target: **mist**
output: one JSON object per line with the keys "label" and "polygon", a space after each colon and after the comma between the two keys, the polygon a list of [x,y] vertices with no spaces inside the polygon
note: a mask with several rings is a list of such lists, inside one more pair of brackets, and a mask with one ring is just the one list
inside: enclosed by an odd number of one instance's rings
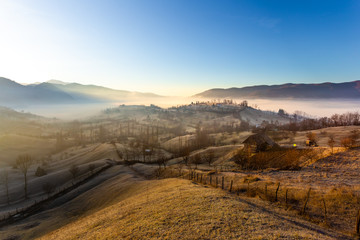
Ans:
{"label": "mist", "polygon": [[[56,118],[64,120],[79,120],[88,118],[95,115],[101,114],[101,111],[108,108],[116,107],[120,105],[148,105],[153,104],[163,108],[168,108],[174,106],[190,104],[191,102],[200,101],[210,101],[214,99],[197,99],[189,97],[166,97],[161,99],[155,98],[143,98],[136,100],[132,99],[128,101],[123,101],[100,103],[76,104],[36,105],[18,108],[14,109],[18,111],[30,112],[34,114],[50,118]],[[356,99],[335,99],[329,100],[307,99],[296,100],[286,99],[248,99],[249,106],[263,110],[277,112],[280,108],[291,114],[297,111],[305,112],[307,115],[315,118],[328,116],[329,117],[334,114],[340,114],[348,112],[360,111],[360,100]],[[246,99],[234,99],[238,103],[243,101]]]}

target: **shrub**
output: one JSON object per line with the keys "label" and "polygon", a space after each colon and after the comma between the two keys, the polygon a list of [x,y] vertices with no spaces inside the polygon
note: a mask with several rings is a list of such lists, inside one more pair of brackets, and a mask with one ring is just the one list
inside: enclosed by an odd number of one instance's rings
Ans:
{"label": "shrub", "polygon": [[341,139],[341,145],[345,148],[351,148],[352,144],[352,142],[351,138],[347,137],[345,137]]}
{"label": "shrub", "polygon": [[39,166],[36,171],[35,174],[35,176],[40,177],[45,175],[48,173],[44,170],[46,169],[44,169]]}
{"label": "shrub", "polygon": [[251,170],[256,170],[270,168],[276,168],[282,170],[300,170],[300,159],[303,154],[300,150],[292,149],[285,150],[281,149],[279,150],[263,152],[260,152],[250,157],[245,151],[239,151],[234,157],[234,162],[239,165],[244,169]]}

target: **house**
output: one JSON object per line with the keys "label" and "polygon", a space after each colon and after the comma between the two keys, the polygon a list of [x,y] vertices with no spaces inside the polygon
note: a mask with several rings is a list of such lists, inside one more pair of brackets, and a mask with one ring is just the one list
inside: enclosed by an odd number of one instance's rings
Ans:
{"label": "house", "polygon": [[273,141],[270,137],[263,133],[258,133],[250,136],[245,140],[243,142],[244,146],[244,150],[250,152],[259,152],[266,151],[270,149],[275,147],[279,147],[279,145]]}

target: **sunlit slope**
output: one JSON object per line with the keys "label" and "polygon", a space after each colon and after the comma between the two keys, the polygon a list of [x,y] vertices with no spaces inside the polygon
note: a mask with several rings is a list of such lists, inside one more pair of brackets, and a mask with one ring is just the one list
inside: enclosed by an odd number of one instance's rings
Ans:
{"label": "sunlit slope", "polygon": [[[74,190],[75,194],[78,196],[67,202],[61,205],[64,199],[69,199],[65,196],[60,198],[46,206],[50,207],[52,209],[44,211],[11,225],[1,228],[0,235],[0,239],[35,239],[48,233],[87,216],[93,214],[106,207],[111,206],[115,203],[119,203],[126,198],[139,194],[146,189],[147,182],[135,175],[128,167],[120,166],[114,166],[101,174],[98,178],[107,178],[103,175],[117,175],[94,187],[87,191],[82,193],[80,188]],[[97,179],[96,177],[87,184],[93,185],[94,180],[96,183]]]}
{"label": "sunlit slope", "polygon": [[55,141],[47,139],[39,138],[29,136],[25,136],[14,134],[8,134],[4,135],[0,135],[0,165],[8,164],[12,164],[20,154],[30,154],[34,157],[44,156],[48,154],[54,150],[55,145]]}
{"label": "sunlit slope", "polygon": [[[218,189],[208,188],[194,184],[187,180],[171,179],[164,180],[142,181],[129,187],[124,191],[109,193],[114,187],[98,189],[106,192],[93,191],[93,195],[83,203],[101,201],[105,198],[110,199],[118,199],[113,203],[100,210],[78,219],[44,236],[40,239],[259,239],[263,238],[270,239],[278,239],[282,238],[291,239],[333,239],[326,234],[322,235],[315,227],[304,222],[298,223],[283,217],[278,213],[267,210],[252,203],[239,199],[235,195],[230,195]],[[74,208],[74,212],[68,209],[68,215],[79,213]],[[118,198],[125,193],[126,198]]]}

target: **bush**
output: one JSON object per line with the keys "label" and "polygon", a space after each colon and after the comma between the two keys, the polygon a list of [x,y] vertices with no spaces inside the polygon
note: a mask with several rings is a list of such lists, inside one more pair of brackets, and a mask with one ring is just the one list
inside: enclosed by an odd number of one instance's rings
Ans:
{"label": "bush", "polygon": [[351,138],[347,137],[345,137],[341,139],[341,145],[345,148],[351,148],[352,144],[352,142]]}
{"label": "bush", "polygon": [[238,151],[234,156],[233,159],[236,164],[240,165],[241,168],[246,169],[250,159],[249,155],[243,150]]}
{"label": "bush", "polygon": [[35,176],[40,177],[45,175],[48,173],[44,170],[46,169],[44,169],[39,166],[36,171],[35,174]]}
{"label": "bush", "polygon": [[253,170],[257,170],[271,168],[276,168],[280,170],[300,170],[300,159],[303,154],[301,151],[294,149],[282,150],[262,152],[260,152],[250,157],[245,151],[239,151],[234,157],[234,162],[239,165],[240,165],[242,169]]}

